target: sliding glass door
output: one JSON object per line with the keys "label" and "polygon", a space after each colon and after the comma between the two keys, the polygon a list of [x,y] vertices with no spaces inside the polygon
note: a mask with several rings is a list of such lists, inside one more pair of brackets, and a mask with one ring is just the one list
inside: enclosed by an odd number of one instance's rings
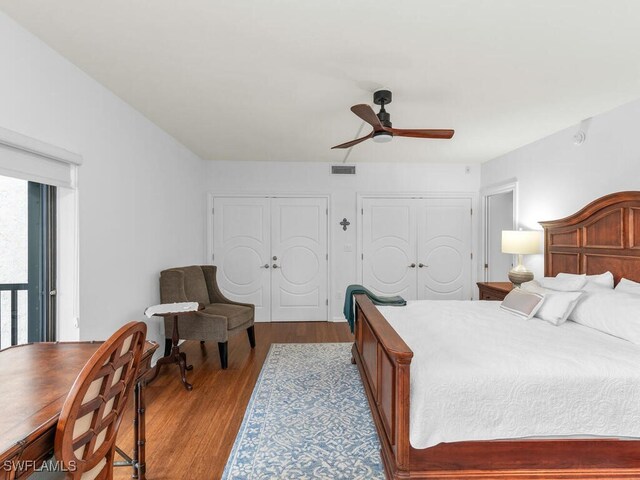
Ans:
{"label": "sliding glass door", "polygon": [[56,246],[55,235],[56,189],[52,186],[6,177],[0,176],[0,348],[30,342],[55,340],[56,335],[55,312],[55,256]]}

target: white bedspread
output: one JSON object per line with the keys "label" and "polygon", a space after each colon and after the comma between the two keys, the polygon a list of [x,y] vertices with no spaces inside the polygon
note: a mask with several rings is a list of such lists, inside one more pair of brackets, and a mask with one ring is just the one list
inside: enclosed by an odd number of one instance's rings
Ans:
{"label": "white bedspread", "polygon": [[538,319],[522,320],[499,309],[499,302],[481,301],[409,301],[407,307],[377,307],[414,352],[411,368],[410,443],[415,448],[422,449],[444,442],[558,436],[640,437],[640,346],[569,321],[558,327]]}

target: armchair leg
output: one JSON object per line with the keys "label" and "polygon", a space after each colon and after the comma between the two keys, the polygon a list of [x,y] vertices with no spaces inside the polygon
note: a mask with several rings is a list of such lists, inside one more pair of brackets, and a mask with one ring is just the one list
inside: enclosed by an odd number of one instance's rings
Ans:
{"label": "armchair leg", "polygon": [[218,344],[221,364],[221,368],[223,369],[227,369],[228,363],[228,342],[219,342]]}
{"label": "armchair leg", "polygon": [[164,356],[166,357],[170,355],[172,347],[172,339],[170,338],[165,338],[165,345]]}
{"label": "armchair leg", "polygon": [[255,348],[255,332],[253,324],[252,326],[247,329],[247,333],[249,341],[251,348]]}

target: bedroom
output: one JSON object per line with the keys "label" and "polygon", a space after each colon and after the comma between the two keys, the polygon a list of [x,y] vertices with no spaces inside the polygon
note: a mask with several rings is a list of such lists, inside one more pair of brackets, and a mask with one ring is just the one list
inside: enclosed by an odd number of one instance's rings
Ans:
{"label": "bedroom", "polygon": [[[15,171],[15,149],[65,163],[66,186],[57,187],[57,341],[104,340],[130,319],[148,322],[147,338],[161,344],[154,358],[160,358],[166,334],[160,319],[143,317],[144,308],[159,303],[160,271],[181,265],[216,264],[214,202],[227,198],[262,199],[260,210],[271,217],[274,203],[313,198],[328,208],[324,252],[329,256],[318,287],[322,289],[320,322],[257,322],[255,359],[244,334],[229,339],[229,368],[222,372],[215,343],[185,342],[183,347],[195,369],[187,374],[194,391],[185,392],[173,366],[166,366],[158,379],[147,387],[147,477],[191,478],[185,467],[193,464],[199,478],[215,478],[222,473],[271,342],[353,342],[342,313],[345,288],[352,283],[366,283],[363,256],[368,261],[361,210],[377,201],[406,202],[418,209],[429,199],[460,198],[472,206],[467,247],[472,254],[464,280],[469,297],[479,298],[476,282],[484,280],[485,241],[483,199],[488,193],[517,182],[514,227],[541,231],[538,222],[572,215],[593,200],[615,192],[639,190],[640,150],[636,132],[640,117],[636,20],[640,14],[635,2],[535,2],[409,2],[392,8],[383,2],[327,2],[312,5],[287,2],[212,3],[188,2],[178,8],[173,2],[131,5],[120,2],[0,2],[0,56],[2,60],[0,125],[2,136],[1,174],[46,182],[32,173]],[[391,89],[394,100],[386,107],[396,128],[453,128],[452,140],[397,138],[385,145],[368,140],[345,151],[330,148],[369,132],[349,109],[354,104],[373,104],[373,91]],[[2,349],[11,323],[10,297],[2,293]],[[525,264],[538,279],[544,276],[543,254],[526,255]],[[280,265],[271,252],[257,264],[270,266],[259,273],[269,279]],[[356,165],[356,175],[331,175],[331,165]],[[278,299],[270,280],[259,280],[264,298]],[[125,446],[132,431],[128,416],[119,431]],[[193,438],[195,454],[172,455],[177,443],[187,452]],[[271,301],[263,318],[281,319]],[[169,411],[180,412],[179,420],[166,426]],[[1,283],[26,282],[26,278],[2,278]],[[201,420],[224,417],[221,426]],[[115,469],[119,479],[129,475],[128,469]],[[205,402],[217,390],[221,401]],[[414,257],[402,268],[425,261]],[[425,274],[416,267],[411,278]]]}

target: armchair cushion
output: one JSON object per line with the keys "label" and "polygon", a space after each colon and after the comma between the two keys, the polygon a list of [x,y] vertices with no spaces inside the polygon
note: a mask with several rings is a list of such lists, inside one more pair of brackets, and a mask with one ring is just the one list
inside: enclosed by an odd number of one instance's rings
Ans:
{"label": "armchair cushion", "polygon": [[253,320],[253,311],[251,307],[229,304],[213,303],[215,304],[206,305],[205,309],[197,313],[200,314],[222,316],[227,318],[227,329],[232,330],[245,324],[247,324]]}

